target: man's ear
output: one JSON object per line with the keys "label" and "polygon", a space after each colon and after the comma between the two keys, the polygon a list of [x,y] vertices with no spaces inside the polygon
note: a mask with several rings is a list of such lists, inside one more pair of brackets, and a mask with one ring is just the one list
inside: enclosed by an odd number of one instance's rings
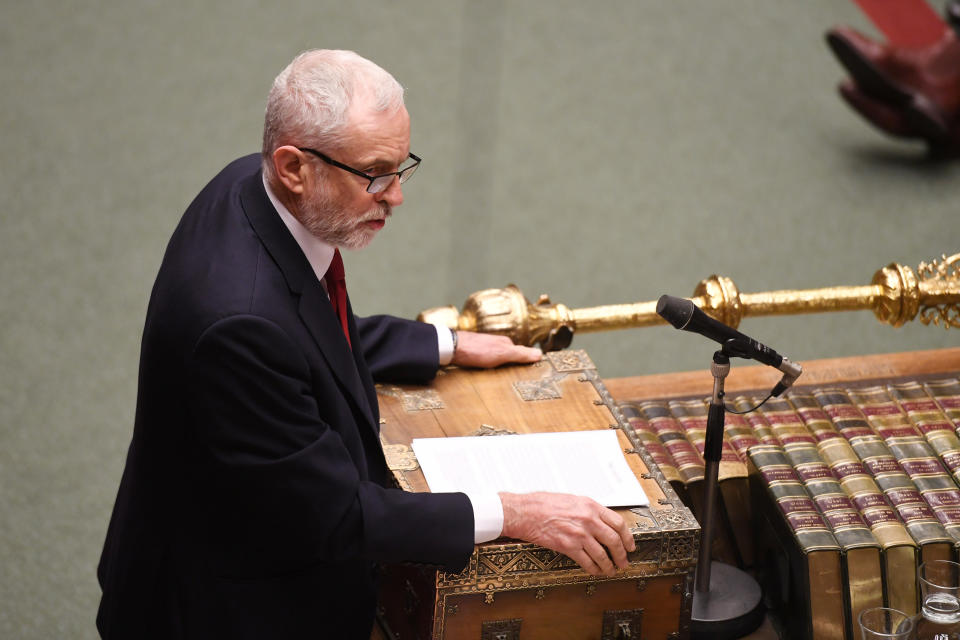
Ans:
{"label": "man's ear", "polygon": [[289,192],[299,195],[303,194],[307,168],[307,160],[303,153],[295,147],[290,145],[286,145],[276,148],[272,155],[274,170],[278,180]]}

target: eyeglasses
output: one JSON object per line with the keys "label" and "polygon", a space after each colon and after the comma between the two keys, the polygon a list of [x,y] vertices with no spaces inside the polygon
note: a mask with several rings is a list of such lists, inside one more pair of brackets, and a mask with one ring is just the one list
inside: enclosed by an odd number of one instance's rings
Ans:
{"label": "eyeglasses", "polygon": [[421,158],[410,152],[408,158],[413,160],[414,163],[398,171],[373,176],[336,161],[316,150],[309,148],[302,148],[298,147],[299,150],[310,153],[331,165],[366,179],[370,182],[365,190],[369,193],[378,193],[383,191],[389,187],[393,181],[395,175],[397,176],[400,184],[406,182],[415,172],[421,162]]}

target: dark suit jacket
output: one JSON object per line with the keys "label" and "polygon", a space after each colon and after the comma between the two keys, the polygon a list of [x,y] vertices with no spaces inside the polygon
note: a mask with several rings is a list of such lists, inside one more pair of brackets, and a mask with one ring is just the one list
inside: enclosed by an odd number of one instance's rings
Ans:
{"label": "dark suit jacket", "polygon": [[369,638],[375,600],[374,564],[381,561],[412,561],[461,568],[473,549],[473,513],[464,494],[410,494],[385,487],[387,471],[379,441],[378,405],[372,380],[427,381],[437,369],[436,331],[428,325],[386,316],[350,320],[351,352],[318,278],[265,195],[256,155],[233,162],[208,184],[187,210],[169,244],[150,299],[143,337],[135,428],[98,572],[103,592],[97,623],[104,638]]}

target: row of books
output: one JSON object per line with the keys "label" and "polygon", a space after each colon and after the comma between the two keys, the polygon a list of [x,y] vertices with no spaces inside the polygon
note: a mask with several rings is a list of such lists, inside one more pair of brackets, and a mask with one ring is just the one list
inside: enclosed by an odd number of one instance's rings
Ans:
{"label": "row of books", "polygon": [[[849,386],[792,390],[750,412],[764,398],[748,395],[727,398],[727,408],[747,413],[726,413],[719,487],[722,522],[711,548],[713,558],[733,563],[754,573],[763,585],[765,601],[777,611],[789,637],[851,639],[859,611],[876,606],[890,606],[915,615],[920,601],[916,577],[918,564],[933,559],[958,559],[960,542],[960,378],[921,381],[907,380],[872,386]],[[671,485],[698,518],[703,512],[704,449],[708,400],[707,399],[627,402],[620,405],[628,423]]]}

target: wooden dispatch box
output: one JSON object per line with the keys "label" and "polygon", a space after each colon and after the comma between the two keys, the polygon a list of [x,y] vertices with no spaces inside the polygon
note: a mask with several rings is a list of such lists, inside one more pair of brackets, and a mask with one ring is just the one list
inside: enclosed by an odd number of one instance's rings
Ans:
{"label": "wooden dispatch box", "polygon": [[409,446],[414,438],[489,435],[616,428],[627,460],[651,502],[649,507],[618,510],[629,522],[638,549],[630,555],[630,567],[611,578],[590,576],[568,557],[536,545],[503,538],[476,546],[465,570],[455,574],[417,566],[386,566],[382,580],[378,618],[385,636],[394,640],[610,640],[617,638],[660,640],[689,637],[693,576],[699,542],[700,527],[641,446],[631,438],[624,419],[584,350],[549,352],[540,363],[487,370],[446,369],[428,386],[378,386],[381,420],[381,438],[396,484],[408,491],[430,490]]}

